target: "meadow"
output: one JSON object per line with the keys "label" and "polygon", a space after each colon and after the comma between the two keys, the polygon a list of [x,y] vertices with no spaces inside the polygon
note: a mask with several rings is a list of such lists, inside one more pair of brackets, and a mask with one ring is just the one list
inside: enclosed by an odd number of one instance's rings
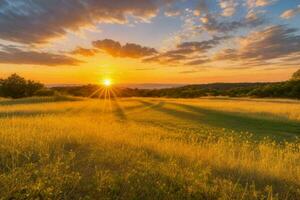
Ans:
{"label": "meadow", "polygon": [[300,101],[215,98],[196,99],[130,98],[106,100],[94,99],[82,99],[67,97],[48,97],[14,100],[0,99],[0,199],[187,199],[232,200],[264,199],[268,200],[285,199],[295,200],[300,199],[300,119]]}

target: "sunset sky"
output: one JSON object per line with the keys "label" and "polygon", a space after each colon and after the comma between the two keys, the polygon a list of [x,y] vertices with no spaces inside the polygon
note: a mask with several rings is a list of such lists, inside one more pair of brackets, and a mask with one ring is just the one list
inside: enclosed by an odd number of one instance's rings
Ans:
{"label": "sunset sky", "polygon": [[300,0],[122,0],[0,0],[0,78],[5,77],[12,73],[17,73],[28,78],[40,81],[47,84],[76,84],[99,83],[104,79],[111,79],[116,83],[191,83],[279,81],[288,79],[300,66]]}

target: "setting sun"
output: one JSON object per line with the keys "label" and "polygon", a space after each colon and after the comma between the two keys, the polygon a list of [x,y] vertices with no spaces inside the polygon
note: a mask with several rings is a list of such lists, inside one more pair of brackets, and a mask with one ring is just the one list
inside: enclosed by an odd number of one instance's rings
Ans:
{"label": "setting sun", "polygon": [[109,79],[104,79],[103,81],[103,85],[107,87],[111,86],[112,85],[112,81]]}

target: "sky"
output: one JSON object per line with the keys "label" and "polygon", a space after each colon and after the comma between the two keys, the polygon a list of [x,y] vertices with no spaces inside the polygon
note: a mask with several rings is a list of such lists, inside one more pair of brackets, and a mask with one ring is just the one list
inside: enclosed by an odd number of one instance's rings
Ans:
{"label": "sky", "polygon": [[13,73],[48,84],[77,84],[100,83],[104,79],[111,79],[114,83],[125,84],[157,83],[166,84],[185,84],[223,82],[256,82],[283,81],[289,79],[294,71],[300,68],[300,0],[111,0],[0,0],[0,78],[4,78]]}

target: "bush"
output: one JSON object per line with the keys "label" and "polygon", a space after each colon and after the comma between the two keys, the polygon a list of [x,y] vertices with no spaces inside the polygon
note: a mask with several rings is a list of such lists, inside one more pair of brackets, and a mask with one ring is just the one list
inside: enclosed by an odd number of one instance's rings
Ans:
{"label": "bush", "polygon": [[28,97],[33,96],[36,92],[37,91],[45,87],[44,86],[44,85],[40,83],[29,80],[26,80],[22,77],[16,74],[13,74],[6,79],[1,80],[0,85],[0,87],[1,95],[5,97],[17,98]]}
{"label": "bush", "polygon": [[37,96],[52,96],[56,95],[56,92],[53,90],[45,88],[41,89],[37,91],[36,91],[34,95]]}

